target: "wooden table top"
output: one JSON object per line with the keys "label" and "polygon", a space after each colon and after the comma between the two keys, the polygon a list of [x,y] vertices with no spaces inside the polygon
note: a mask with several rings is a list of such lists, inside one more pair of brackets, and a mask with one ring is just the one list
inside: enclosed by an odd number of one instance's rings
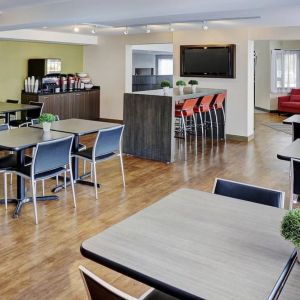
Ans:
{"label": "wooden table top", "polygon": [[24,149],[30,148],[35,146],[40,142],[53,140],[69,136],[71,136],[71,134],[62,133],[53,131],[46,134],[41,129],[28,127],[23,127],[4,131],[0,131],[0,149],[3,149],[13,151],[18,151]]}
{"label": "wooden table top", "polygon": [[283,120],[284,125],[285,124],[300,123],[300,115],[298,114],[296,114],[288,118]]}
{"label": "wooden table top", "polygon": [[81,246],[81,253],[88,258],[135,279],[179,298],[188,299],[268,299],[279,277],[286,265],[293,251],[291,244],[283,239],[280,234],[280,226],[285,210],[231,198],[189,189],[180,189],[147,208],[119,223],[83,242]]}
{"label": "wooden table top", "polygon": [[296,159],[300,159],[300,139],[297,139],[277,154],[277,157],[282,160],[285,160],[290,161],[292,157],[293,158]]}
{"label": "wooden table top", "polygon": [[12,103],[0,102],[0,113],[10,113],[19,111],[23,111],[30,110],[38,109],[40,108],[39,106],[23,104],[16,104]]}
{"label": "wooden table top", "polygon": [[[102,129],[112,128],[120,125],[120,124],[104,122],[87,120],[81,119],[64,119],[66,120],[61,120],[53,122],[51,126],[51,131],[56,131],[75,134],[76,135],[87,135],[85,134],[95,133]],[[38,125],[33,125],[33,127],[40,128],[42,128],[42,124],[36,124]]]}
{"label": "wooden table top", "polygon": [[284,287],[280,295],[279,299],[282,300],[299,300],[300,298],[300,264],[296,262],[292,270]]}

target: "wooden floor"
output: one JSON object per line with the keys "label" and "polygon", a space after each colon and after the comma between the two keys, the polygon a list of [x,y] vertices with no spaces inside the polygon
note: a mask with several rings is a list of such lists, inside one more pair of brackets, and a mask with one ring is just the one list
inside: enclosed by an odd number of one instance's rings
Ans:
{"label": "wooden floor", "polygon": [[[0,299],[87,299],[78,269],[80,263],[113,284],[134,296],[141,295],[148,287],[89,261],[81,256],[79,248],[82,241],[159,200],[166,195],[182,187],[211,191],[215,177],[222,177],[282,190],[286,192],[286,200],[289,196],[289,164],[276,158],[277,152],[291,142],[291,136],[262,125],[266,122],[279,122],[284,118],[269,114],[256,114],[255,139],[249,143],[241,142],[221,142],[212,144],[209,140],[205,145],[199,142],[196,157],[194,143],[188,145],[188,161],[181,159],[173,164],[166,164],[125,156],[126,188],[123,190],[118,160],[106,162],[98,166],[98,178],[102,185],[99,195],[99,201],[95,200],[93,187],[76,186],[77,201],[78,205],[76,211],[72,205],[72,199],[70,190],[59,192],[60,201],[39,203],[38,208],[40,224],[34,226],[33,209],[31,203],[25,206],[19,219],[11,219],[14,208],[11,204],[6,212],[2,205],[0,209]],[[55,181],[47,180],[47,192]],[[0,185],[0,194],[3,195],[3,185]],[[9,194],[14,195],[16,190],[12,189]],[[85,139],[86,144],[92,141]]]}

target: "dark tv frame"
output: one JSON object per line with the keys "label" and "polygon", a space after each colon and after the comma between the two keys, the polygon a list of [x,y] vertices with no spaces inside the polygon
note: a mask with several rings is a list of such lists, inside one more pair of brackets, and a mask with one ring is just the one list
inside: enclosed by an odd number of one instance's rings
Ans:
{"label": "dark tv frame", "polygon": [[[231,79],[236,77],[236,45],[234,44],[224,44],[220,45],[181,45],[180,48],[180,76],[183,77],[196,77],[215,78],[227,78]],[[230,71],[228,76],[224,76],[211,74],[197,73],[199,74],[192,74],[184,72],[184,55],[185,49],[189,49],[206,48],[227,48],[229,49]]]}

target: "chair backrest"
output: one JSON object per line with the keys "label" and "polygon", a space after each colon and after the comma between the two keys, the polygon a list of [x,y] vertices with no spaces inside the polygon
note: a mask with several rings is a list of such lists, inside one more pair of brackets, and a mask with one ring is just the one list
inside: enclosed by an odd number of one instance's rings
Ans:
{"label": "chair backrest", "polygon": [[80,272],[86,288],[87,294],[88,292],[89,299],[94,300],[99,300],[103,299],[108,300],[139,300],[123,292],[112,286],[82,266],[79,266]]}
{"label": "chair backrest", "polygon": [[45,103],[41,102],[30,101],[29,104],[32,105],[38,106],[38,109],[28,110],[27,113],[27,117],[29,120],[39,118],[40,114],[41,115],[44,105],[44,104]]}
{"label": "chair backrest", "polygon": [[19,100],[16,100],[8,99],[7,98],[6,103],[18,104],[19,102]]}
{"label": "chair backrest", "polygon": [[124,125],[120,125],[112,128],[107,129],[103,129],[99,131],[93,148],[93,158],[103,155],[113,153],[117,151],[121,151],[122,135],[123,135]]}
{"label": "chair backrest", "polygon": [[217,94],[215,101],[216,108],[221,109],[223,107],[223,103],[225,99],[225,94],[223,93],[219,94]]}
{"label": "chair backrest", "polygon": [[216,177],[213,192],[215,194],[221,195],[234,198],[266,205],[280,208],[284,208],[284,192],[260,187],[238,182],[217,178]]}
{"label": "chair backrest", "polygon": [[201,107],[203,112],[208,112],[210,110],[210,106],[212,101],[214,97],[213,95],[209,95],[205,96],[201,99],[200,104]]}
{"label": "chair backrest", "polygon": [[31,125],[35,125],[39,124],[39,119],[31,119]]}
{"label": "chair backrest", "polygon": [[9,124],[0,124],[0,131],[10,130],[9,129]]}
{"label": "chair backrest", "polygon": [[45,172],[59,168],[69,164],[70,159],[71,155],[71,149],[73,140],[73,136],[69,136],[64,138],[38,143],[34,154],[32,162],[31,171],[32,176]]}
{"label": "chair backrest", "polygon": [[196,104],[198,100],[198,98],[191,98],[193,99],[188,99],[184,101],[184,103],[182,107],[182,110],[187,111],[191,111],[193,112],[194,107]]}
{"label": "chair backrest", "polygon": [[293,130],[292,140],[294,141],[299,138],[300,138],[300,123],[294,123],[292,124]]}

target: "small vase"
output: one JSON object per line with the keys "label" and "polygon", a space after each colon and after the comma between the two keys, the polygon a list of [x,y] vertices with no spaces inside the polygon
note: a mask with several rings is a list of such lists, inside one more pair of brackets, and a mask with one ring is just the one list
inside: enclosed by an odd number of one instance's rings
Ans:
{"label": "small vase", "polygon": [[169,91],[169,87],[163,87],[163,91],[164,95],[167,95]]}
{"label": "small vase", "polygon": [[180,95],[182,95],[184,90],[184,86],[179,86],[178,89],[179,87],[179,91]]}
{"label": "small vase", "polygon": [[196,93],[197,85],[193,85],[191,86],[192,88],[192,93]]}
{"label": "small vase", "polygon": [[51,127],[51,123],[49,122],[44,122],[42,123],[43,127],[43,131],[46,132],[50,132]]}

